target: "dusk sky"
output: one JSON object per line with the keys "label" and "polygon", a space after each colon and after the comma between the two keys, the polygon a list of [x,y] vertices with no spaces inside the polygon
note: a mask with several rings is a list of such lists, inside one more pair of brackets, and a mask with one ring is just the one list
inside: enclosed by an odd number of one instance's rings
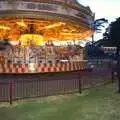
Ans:
{"label": "dusk sky", "polygon": [[96,17],[97,18],[103,18],[103,17],[107,19],[111,22],[111,21],[116,20],[114,19],[120,16],[120,0],[78,0],[80,3],[86,6],[90,6],[91,9],[94,13],[95,11]]}
{"label": "dusk sky", "polygon": [[[116,18],[120,17],[120,0],[78,0],[78,2],[85,6],[90,6],[91,10],[94,12],[95,12],[96,19],[103,18],[109,19],[107,20],[110,22],[116,20]],[[98,39],[102,38],[102,33],[100,34],[96,34],[95,36],[95,40],[100,40]],[[104,34],[104,29],[103,32]]]}

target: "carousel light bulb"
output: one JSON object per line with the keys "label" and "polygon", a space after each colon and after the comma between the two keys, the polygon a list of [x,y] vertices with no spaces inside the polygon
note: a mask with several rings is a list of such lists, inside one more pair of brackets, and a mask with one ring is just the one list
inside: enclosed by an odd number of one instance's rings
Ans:
{"label": "carousel light bulb", "polygon": [[19,26],[26,27],[28,26],[23,22],[25,21],[21,20],[20,22],[16,22]]}

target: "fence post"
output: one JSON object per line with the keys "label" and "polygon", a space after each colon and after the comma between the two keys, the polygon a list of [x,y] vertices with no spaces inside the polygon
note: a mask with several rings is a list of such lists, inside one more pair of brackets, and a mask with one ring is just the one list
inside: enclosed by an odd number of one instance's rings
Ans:
{"label": "fence post", "polygon": [[12,89],[13,85],[13,81],[11,80],[9,80],[9,102],[11,106],[12,104],[12,96],[13,92]]}
{"label": "fence post", "polygon": [[82,91],[82,86],[81,81],[81,77],[79,77],[79,92],[81,95]]}
{"label": "fence post", "polygon": [[111,76],[112,84],[114,81],[114,72],[112,68]]}
{"label": "fence post", "polygon": [[0,96],[2,96],[2,81],[0,81]]}

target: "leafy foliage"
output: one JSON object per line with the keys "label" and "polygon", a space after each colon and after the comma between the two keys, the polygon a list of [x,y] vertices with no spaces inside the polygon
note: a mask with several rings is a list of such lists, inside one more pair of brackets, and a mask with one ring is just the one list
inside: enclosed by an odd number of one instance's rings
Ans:
{"label": "leafy foliage", "polygon": [[100,33],[102,29],[100,28],[105,26],[102,24],[107,23],[109,23],[107,22],[109,21],[104,18],[100,18],[102,19],[98,19],[94,21],[94,30],[98,33]]}
{"label": "leafy foliage", "polygon": [[110,30],[108,34],[108,37],[115,46],[120,46],[120,16],[116,21],[111,23],[110,26]]}
{"label": "leafy foliage", "polygon": [[116,21],[112,22],[106,30],[104,34],[103,35],[103,43],[106,43],[111,46],[116,46],[116,47],[120,45],[120,19],[119,17]]}
{"label": "leafy foliage", "polygon": [[[100,18],[102,19],[98,19],[94,21],[94,31],[97,33],[101,33],[103,26],[104,28],[104,23],[109,23],[107,22],[109,21],[104,18]],[[92,43],[94,43],[94,33],[92,36]]]}

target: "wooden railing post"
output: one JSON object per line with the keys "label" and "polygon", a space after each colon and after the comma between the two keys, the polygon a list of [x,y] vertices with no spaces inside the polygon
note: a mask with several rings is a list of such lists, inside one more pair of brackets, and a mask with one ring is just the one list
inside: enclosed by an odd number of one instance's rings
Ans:
{"label": "wooden railing post", "polygon": [[13,91],[12,89],[13,87],[13,81],[11,80],[9,80],[9,102],[11,106],[12,104]]}

